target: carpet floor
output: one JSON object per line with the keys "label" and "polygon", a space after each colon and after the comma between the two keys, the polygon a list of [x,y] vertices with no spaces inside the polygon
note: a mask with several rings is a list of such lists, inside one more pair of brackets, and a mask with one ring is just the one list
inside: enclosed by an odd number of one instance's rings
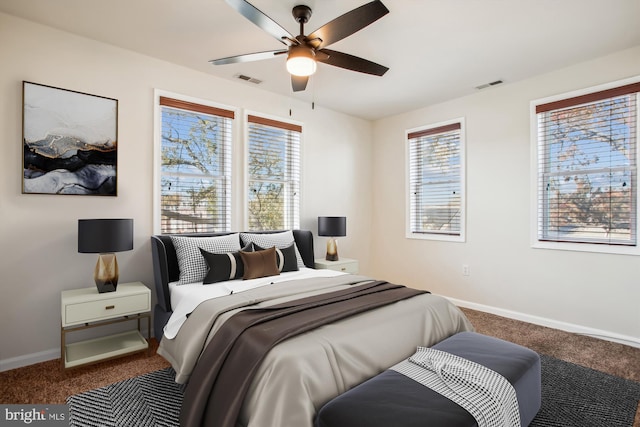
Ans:
{"label": "carpet floor", "polygon": [[[63,404],[69,396],[115,383],[130,378],[169,367],[168,363],[154,352],[158,344],[152,339],[151,356],[142,353],[66,371],[60,370],[60,360],[54,360],[0,373],[0,404]],[[539,353],[547,355],[612,375],[640,382],[640,348],[632,347],[518,321],[474,310],[462,309],[479,333],[497,337],[528,347]],[[636,415],[634,427],[640,427],[640,409]]]}
{"label": "carpet floor", "polygon": [[[542,407],[529,427],[632,427],[640,397],[640,383],[620,378],[541,354],[542,374]],[[73,396],[68,399],[70,414],[70,427],[122,427],[126,426],[147,427],[159,426],[178,427],[180,410],[185,388],[174,383],[175,372],[171,368],[167,368]]]}

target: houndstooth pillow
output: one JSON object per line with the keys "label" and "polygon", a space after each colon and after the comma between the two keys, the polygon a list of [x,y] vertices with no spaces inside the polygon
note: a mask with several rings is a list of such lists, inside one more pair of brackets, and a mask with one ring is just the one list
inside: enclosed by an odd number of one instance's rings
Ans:
{"label": "houndstooth pillow", "polygon": [[180,272],[179,280],[176,285],[181,285],[191,283],[202,282],[207,273],[208,267],[206,262],[200,251],[200,248],[211,253],[222,253],[239,251],[241,249],[238,233],[223,236],[205,237],[170,236],[173,244],[176,250],[177,259]]}
{"label": "houndstooth pillow", "polygon": [[304,268],[305,266],[302,258],[294,239],[293,232],[289,230],[284,232],[276,233],[268,233],[264,234],[256,233],[240,233],[240,237],[244,245],[251,242],[260,247],[267,249],[273,247],[280,249],[284,249],[294,243],[294,245],[298,268]]}

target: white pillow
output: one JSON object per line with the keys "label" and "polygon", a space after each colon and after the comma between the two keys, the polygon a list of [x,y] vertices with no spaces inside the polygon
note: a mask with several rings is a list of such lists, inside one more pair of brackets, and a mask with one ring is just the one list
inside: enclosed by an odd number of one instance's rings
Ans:
{"label": "white pillow", "polygon": [[[251,242],[262,248],[267,249],[274,247],[281,249],[285,249],[295,242],[292,230],[290,230],[285,232],[273,233],[240,233],[240,237],[244,245]],[[304,262],[298,249],[296,244],[294,244],[298,268],[305,268]]]}
{"label": "white pillow", "polygon": [[222,253],[240,251],[239,233],[229,235],[208,237],[170,236],[173,244],[176,250],[177,260],[180,271],[179,278],[177,285],[181,285],[191,283],[202,282],[206,275],[208,270],[207,264],[200,251],[201,248],[210,253]]}

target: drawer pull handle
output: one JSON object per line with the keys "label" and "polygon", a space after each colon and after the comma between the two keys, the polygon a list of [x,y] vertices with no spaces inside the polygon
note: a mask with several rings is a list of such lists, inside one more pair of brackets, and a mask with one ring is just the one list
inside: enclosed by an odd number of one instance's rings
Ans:
{"label": "drawer pull handle", "polygon": [[110,305],[105,307],[106,310],[110,310],[115,308],[115,305]]}
{"label": "drawer pull handle", "polygon": [[342,271],[346,271],[346,267],[342,267],[341,270]]}

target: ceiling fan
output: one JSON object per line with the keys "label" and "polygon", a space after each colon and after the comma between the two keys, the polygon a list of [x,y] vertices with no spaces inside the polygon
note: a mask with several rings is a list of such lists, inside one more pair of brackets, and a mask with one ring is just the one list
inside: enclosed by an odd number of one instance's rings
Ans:
{"label": "ceiling fan", "polygon": [[296,5],[291,12],[300,26],[300,32],[299,36],[294,36],[258,9],[245,0],[225,0],[229,5],[246,18],[287,46],[287,48],[273,51],[260,52],[222,58],[209,61],[212,65],[219,65],[246,62],[267,59],[280,55],[287,54],[287,69],[291,76],[292,87],[294,92],[305,90],[309,78],[316,70],[317,62],[323,63],[358,72],[380,76],[384,75],[389,68],[365,59],[333,50],[326,49],[327,46],[345,38],[358,31],[386,15],[389,11],[380,0],[375,0],[341,15],[308,35],[304,35],[304,25],[310,20],[312,9],[305,5]]}

